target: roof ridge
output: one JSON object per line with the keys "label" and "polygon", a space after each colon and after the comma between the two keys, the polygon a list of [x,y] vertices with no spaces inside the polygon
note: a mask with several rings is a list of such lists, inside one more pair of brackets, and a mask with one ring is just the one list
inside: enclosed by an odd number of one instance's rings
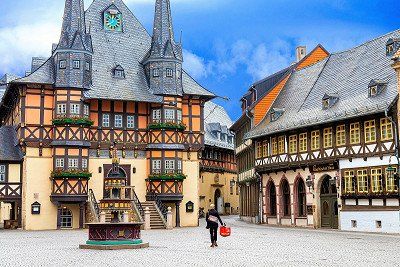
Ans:
{"label": "roof ridge", "polygon": [[351,48],[336,52],[330,54],[333,55],[337,55],[351,51],[359,48],[375,41],[379,39],[381,39],[385,37],[393,34],[397,32],[398,33],[400,34],[400,29],[397,29],[385,34],[374,38],[369,40],[365,41],[362,43]]}

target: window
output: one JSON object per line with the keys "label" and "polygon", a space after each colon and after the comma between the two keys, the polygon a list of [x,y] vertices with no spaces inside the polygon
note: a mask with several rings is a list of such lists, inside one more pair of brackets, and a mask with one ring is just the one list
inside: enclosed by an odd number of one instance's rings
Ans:
{"label": "window", "polygon": [[166,109],[165,112],[165,121],[168,122],[174,122],[175,118],[175,110],[171,109]]}
{"label": "window", "polygon": [[354,187],[353,183],[354,171],[345,171],[344,174],[345,185],[344,191],[345,189],[345,193],[355,193]]}
{"label": "window", "polygon": [[153,110],[152,115],[153,122],[161,122],[161,110]]}
{"label": "window", "polygon": [[6,165],[0,165],[0,182],[5,182],[6,180]]}
{"label": "window", "polygon": [[87,159],[82,159],[82,169],[86,170],[88,167],[88,163]]}
{"label": "window", "polygon": [[380,193],[383,191],[382,182],[382,170],[379,168],[373,168],[375,169],[371,169],[371,188],[373,193]]}
{"label": "window", "polygon": [[297,152],[297,135],[293,135],[289,137],[289,154],[296,154]]}
{"label": "window", "polygon": [[324,148],[331,148],[333,144],[333,132],[332,128],[327,128],[323,130],[324,134],[323,132],[324,146]]}
{"label": "window", "polygon": [[115,118],[114,125],[117,128],[122,128],[123,126],[123,116],[121,115],[115,115],[114,120]]}
{"label": "window", "polygon": [[131,129],[135,127],[135,125],[134,116],[127,116],[127,128],[130,128]]}
{"label": "window", "polygon": [[263,150],[262,148],[263,154],[262,152],[263,156],[263,157],[267,157],[268,155],[268,143],[267,141],[263,141]]}
{"label": "window", "polygon": [[90,62],[86,62],[85,65],[85,69],[86,71],[90,71],[91,69],[91,67]]}
{"label": "window", "polygon": [[320,135],[319,131],[312,131],[311,134],[311,150],[316,150],[320,149]]}
{"label": "window", "polygon": [[365,133],[365,142],[368,143],[375,142],[376,140],[376,135],[375,120],[370,120],[372,121],[367,121],[364,123]]}
{"label": "window", "polygon": [[165,160],[165,167],[166,173],[171,173],[175,172],[175,161],[173,160]]}
{"label": "window", "polygon": [[357,123],[351,123],[350,126],[350,143],[353,144],[359,144],[360,142],[360,125],[357,121]]}
{"label": "window", "polygon": [[64,159],[62,158],[57,158],[56,161],[56,168],[64,168]]}
{"label": "window", "polygon": [[392,124],[390,120],[386,118],[382,119],[381,120],[381,140],[384,141],[392,140],[393,139],[393,135]]}
{"label": "window", "polygon": [[378,92],[378,86],[376,85],[372,86],[370,88],[370,96],[376,96]]}
{"label": "window", "polygon": [[291,214],[291,210],[290,208],[291,204],[290,197],[291,199],[290,192],[290,188],[289,183],[285,180],[284,179],[282,186],[282,197],[283,211],[283,215],[286,216],[290,216]]}
{"label": "window", "polygon": [[298,185],[297,189],[298,191],[298,214],[300,217],[304,217],[307,216],[307,207],[306,194],[306,190],[304,182],[302,179],[300,179]]}
{"label": "window", "polygon": [[177,110],[177,123],[181,123],[182,121],[182,111],[181,110]]}
{"label": "window", "polygon": [[179,160],[178,159],[177,164],[178,173],[182,173],[182,162],[183,161]]}
{"label": "window", "polygon": [[386,48],[387,55],[389,55],[393,54],[394,50],[394,44],[389,44],[391,45],[387,45],[387,50]]}
{"label": "window", "polygon": [[152,173],[155,174],[160,174],[161,172],[161,160],[152,160]]}
{"label": "window", "polygon": [[85,117],[89,117],[89,105],[85,104],[84,107],[84,115]]}
{"label": "window", "polygon": [[299,151],[302,152],[306,152],[307,150],[307,133],[301,133],[303,134],[299,134]]}
{"label": "window", "polygon": [[57,107],[57,114],[60,115],[65,115],[66,113],[66,104],[58,104]]}
{"label": "window", "polygon": [[73,62],[73,68],[76,69],[80,69],[80,61],[78,60],[73,60],[72,64]]}
{"label": "window", "polygon": [[77,169],[78,167],[78,159],[69,159],[68,162],[68,168],[71,169]]}
{"label": "window", "polygon": [[394,175],[397,171],[398,170],[394,170],[394,171],[389,173],[387,169],[386,170],[386,191],[391,193],[396,192],[397,192],[398,189],[397,186]]}
{"label": "window", "polygon": [[59,63],[59,69],[66,69],[66,60],[60,60]]}
{"label": "window", "polygon": [[358,170],[357,173],[357,183],[358,193],[368,193],[368,177],[367,170]]}
{"label": "window", "polygon": [[80,114],[80,104],[71,104],[70,107],[70,111],[71,115],[79,116]]}
{"label": "window", "polygon": [[346,143],[346,138],[345,125],[340,125],[336,127],[336,145],[339,146],[344,146]]}
{"label": "window", "polygon": [[119,69],[115,69],[114,72],[114,77],[119,78],[123,78],[125,77],[124,72],[124,70]]}
{"label": "window", "polygon": [[160,76],[159,69],[157,68],[153,70],[153,77],[159,77]]}
{"label": "window", "polygon": [[108,114],[103,114],[102,119],[102,126],[105,127],[110,127],[110,115]]}
{"label": "window", "polygon": [[278,139],[278,150],[279,154],[284,154],[285,152],[285,136],[280,136]]}
{"label": "window", "polygon": [[277,199],[276,192],[276,188],[273,182],[270,182],[269,185],[269,210],[268,215],[271,216],[276,216],[277,214],[277,202],[276,204]]}
{"label": "window", "polygon": [[168,68],[166,70],[166,76],[169,77],[173,77],[173,70]]}
{"label": "window", "polygon": [[271,141],[272,147],[272,155],[274,156],[278,154],[278,147],[277,138],[275,137],[273,138],[272,139],[272,143]]}
{"label": "window", "polygon": [[256,154],[257,158],[262,158],[263,154],[262,149],[262,144],[261,142],[257,142],[256,145]]}
{"label": "window", "polygon": [[323,109],[328,109],[329,107],[329,99],[325,99],[322,101],[323,107]]}

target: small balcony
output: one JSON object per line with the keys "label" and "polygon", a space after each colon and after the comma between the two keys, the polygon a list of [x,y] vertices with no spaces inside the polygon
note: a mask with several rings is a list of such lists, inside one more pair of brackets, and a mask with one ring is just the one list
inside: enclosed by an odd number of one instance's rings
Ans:
{"label": "small balcony", "polygon": [[88,195],[88,182],[91,176],[91,174],[85,171],[73,170],[68,171],[56,171],[52,173],[52,193],[50,197],[52,202],[83,202],[87,201]]}
{"label": "small balcony", "polygon": [[148,201],[152,201],[155,194],[159,200],[164,201],[181,201],[183,198],[183,182],[186,176],[182,174],[158,174],[156,175],[150,175],[148,179],[146,179],[146,185],[147,193],[146,197]]}

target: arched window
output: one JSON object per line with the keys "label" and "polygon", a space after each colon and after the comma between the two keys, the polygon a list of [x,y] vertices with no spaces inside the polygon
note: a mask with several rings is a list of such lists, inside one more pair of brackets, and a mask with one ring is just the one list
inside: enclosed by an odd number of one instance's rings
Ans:
{"label": "arched window", "polygon": [[71,210],[70,210],[67,208],[63,208],[61,211],[61,217],[60,215],[61,223],[61,228],[72,228],[73,226],[72,221],[73,223],[73,218]]}
{"label": "arched window", "polygon": [[285,216],[289,216],[291,215],[291,211],[290,204],[291,206],[290,195],[290,188],[289,184],[287,180],[284,180],[281,185],[282,199],[283,211],[283,215]]}
{"label": "arched window", "polygon": [[298,216],[302,217],[306,216],[306,191],[304,181],[301,179],[299,179],[297,187],[298,206]]}
{"label": "arched window", "polygon": [[277,211],[276,194],[276,190],[275,186],[273,182],[270,182],[268,186],[269,202],[269,215],[271,216],[275,216],[277,215]]}

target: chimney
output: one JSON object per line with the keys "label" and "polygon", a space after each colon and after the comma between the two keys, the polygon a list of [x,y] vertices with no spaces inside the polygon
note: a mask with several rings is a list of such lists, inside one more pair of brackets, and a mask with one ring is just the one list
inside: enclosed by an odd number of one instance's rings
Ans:
{"label": "chimney", "polygon": [[296,58],[297,62],[301,61],[306,55],[307,54],[306,50],[306,46],[300,46],[296,48]]}

